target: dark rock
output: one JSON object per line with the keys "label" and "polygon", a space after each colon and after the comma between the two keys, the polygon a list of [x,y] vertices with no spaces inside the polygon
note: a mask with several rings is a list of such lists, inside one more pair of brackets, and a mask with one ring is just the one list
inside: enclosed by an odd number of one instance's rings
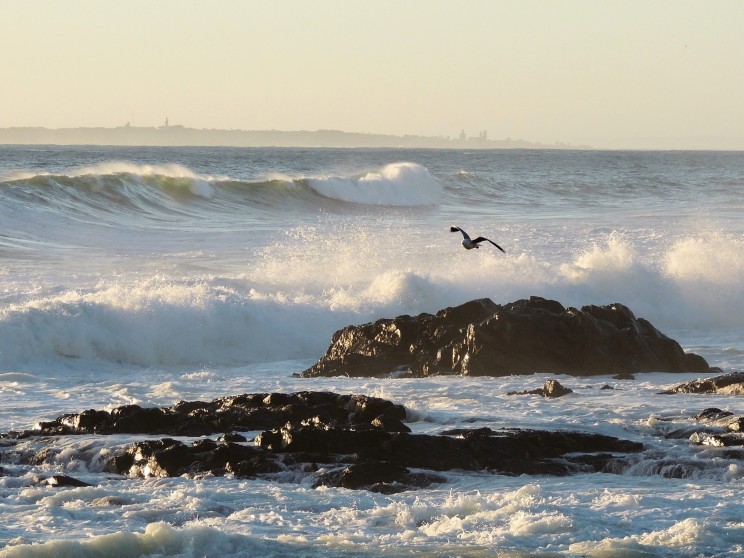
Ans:
{"label": "dark rock", "polygon": [[66,475],[54,475],[40,480],[41,483],[51,487],[59,488],[66,487],[83,487],[92,486],[92,485]]}
{"label": "dark rock", "polygon": [[346,375],[355,377],[405,375],[417,377],[436,374],[486,375],[501,376],[514,374],[555,373],[577,375],[620,374],[624,377],[636,372],[660,371],[677,372],[708,371],[709,367],[702,357],[685,353],[677,342],[665,336],[645,320],[636,318],[630,310],[621,304],[566,309],[558,302],[537,297],[500,306],[487,299],[475,300],[460,306],[442,310],[435,315],[403,316],[345,328],[336,332],[326,353],[317,363],[300,374],[305,377]]}
{"label": "dark rock", "polygon": [[613,376],[613,379],[620,380],[635,380],[635,376],[632,374],[623,372]]}
{"label": "dark rock", "polygon": [[699,379],[682,383],[668,390],[661,392],[663,394],[688,393],[719,393],[733,395],[744,394],[744,372],[738,371],[709,378]]}
{"label": "dark rock", "polygon": [[556,398],[573,393],[573,390],[565,387],[556,380],[548,380],[542,387],[534,390],[518,392],[508,392],[507,395],[539,395],[548,398]]}
{"label": "dark rock", "polygon": [[380,483],[388,483],[399,482],[408,471],[405,467],[393,463],[381,461],[369,461],[364,463],[352,464],[338,472],[330,473],[321,476],[318,483],[320,485],[339,486],[354,489],[371,486]]}
{"label": "dark rock", "polygon": [[386,431],[405,432],[410,430],[403,422],[406,418],[405,408],[383,399],[361,395],[341,395],[328,392],[300,392],[296,393],[248,394],[222,398],[209,402],[180,402],[169,408],[144,408],[137,405],[128,405],[116,408],[110,412],[89,410],[79,414],[66,414],[52,421],[40,423],[40,429],[16,434],[17,439],[24,436],[86,434],[105,434],[122,433],[176,436],[203,436],[223,432],[277,429],[288,423],[321,423],[336,427],[373,428]]}
{"label": "dark rock", "polygon": [[[606,470],[609,462],[619,462],[618,454],[636,453],[644,448],[641,444],[601,435],[576,432],[552,432],[521,430],[492,431],[488,428],[450,431],[441,435],[418,435],[380,431],[375,429],[361,430],[316,428],[307,426],[294,427],[288,426],[277,432],[267,432],[257,438],[258,446],[200,440],[189,446],[174,439],[151,440],[134,444],[109,462],[109,471],[131,476],[158,477],[207,474],[220,475],[227,473],[240,477],[257,477],[292,471],[298,474],[317,474],[316,486],[325,485],[390,493],[445,481],[433,472],[411,472],[410,468],[432,471],[465,470],[484,470],[511,475],[529,474],[558,475]],[[330,471],[318,474],[318,463]]]}
{"label": "dark rock", "polygon": [[254,478],[263,474],[274,473],[278,473],[283,469],[279,463],[274,460],[261,456],[256,456],[249,459],[236,462],[228,461],[225,465],[226,471],[236,477],[243,478]]}
{"label": "dark rock", "polygon": [[399,419],[389,414],[383,414],[371,420],[371,425],[378,429],[388,432],[411,432],[411,429],[407,426]]}
{"label": "dark rock", "polygon": [[[292,394],[249,394],[207,402],[181,402],[166,409],[147,409],[132,405],[115,409],[111,413],[87,411],[78,415],[64,415],[46,426],[47,433],[80,434],[88,429],[99,435],[121,432],[122,424],[138,429],[149,425],[154,435],[165,429],[177,432],[233,432],[232,425],[241,430],[255,430],[258,423],[269,426],[249,445],[241,435],[222,434],[217,441],[203,436],[189,444],[171,437],[141,441],[115,451],[105,468],[108,472],[135,477],[218,476],[276,478],[285,482],[314,475],[314,484],[364,489],[384,493],[392,493],[445,481],[437,472],[456,469],[475,471],[485,470],[508,475],[535,474],[563,475],[606,467],[609,461],[621,462],[623,454],[641,451],[641,444],[606,436],[576,432],[474,429],[453,430],[437,435],[412,434],[402,422],[406,415],[406,408],[385,400],[366,396],[304,392]],[[12,459],[17,463],[39,464],[57,462],[61,450],[50,436],[37,444],[42,450],[15,455]],[[15,442],[7,438],[3,452],[14,451]],[[593,459],[590,454],[605,455]],[[72,482],[60,477],[59,482]]]}
{"label": "dark rock", "polygon": [[724,418],[729,417],[733,415],[733,413],[729,411],[724,411],[720,409],[716,408],[708,408],[693,416],[694,419],[699,422],[705,422],[718,421]]}
{"label": "dark rock", "polygon": [[[274,460],[264,461],[265,452],[257,448],[235,443],[218,443],[211,440],[200,440],[189,446],[178,440],[166,438],[159,440],[151,440],[139,442],[132,445],[123,453],[117,455],[109,461],[107,470],[122,475],[149,477],[172,477],[187,474],[209,473],[218,474],[225,470],[229,470],[240,476],[253,476],[261,472],[274,472],[279,469]],[[251,475],[246,473],[250,465]]]}
{"label": "dark rock", "polygon": [[99,411],[91,409],[75,415],[66,415],[61,418],[60,422],[74,431],[95,431],[96,427],[110,418],[110,414],[105,411]]}
{"label": "dark rock", "polygon": [[445,478],[439,475],[428,473],[413,473],[403,466],[393,463],[382,461],[369,461],[350,465],[340,470],[331,471],[320,476],[315,486],[334,486],[352,489],[365,489],[375,492],[390,494],[403,491],[412,487],[423,488],[433,483],[441,483],[446,482]]}

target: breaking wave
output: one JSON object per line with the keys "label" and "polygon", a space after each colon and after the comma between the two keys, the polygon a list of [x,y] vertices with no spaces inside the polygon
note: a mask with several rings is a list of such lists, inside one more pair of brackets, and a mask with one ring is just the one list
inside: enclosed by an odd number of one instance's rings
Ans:
{"label": "breaking wave", "polygon": [[228,176],[199,174],[179,164],[139,165],[123,162],[110,162],[62,174],[20,172],[0,183],[0,211],[6,205],[8,212],[23,207],[105,219],[112,214],[127,210],[159,219],[197,211],[196,204],[202,212],[209,211],[212,203],[215,213],[241,213],[250,208],[269,211],[281,211],[289,207],[302,211],[317,209],[333,210],[340,203],[346,204],[408,207],[438,204],[442,193],[441,187],[425,167],[414,163],[394,163],[355,176],[290,176],[270,174],[250,179],[235,179]]}
{"label": "breaking wave", "polygon": [[[388,244],[397,242],[391,233],[365,238],[361,232],[342,231],[332,240],[306,230],[257,253],[254,261],[240,277],[225,278],[205,276],[188,279],[157,276],[99,283],[95,286],[27,296],[0,307],[0,361],[21,363],[30,359],[66,357],[150,366],[171,366],[211,363],[227,365],[318,357],[325,350],[334,331],[350,324],[359,324],[383,317],[430,312],[485,296],[501,304],[535,295],[555,299],[567,306],[621,302],[684,345],[693,339],[744,328],[744,267],[740,265],[741,240],[722,236],[682,239],[672,243],[658,261],[645,258],[631,241],[616,233],[576,254],[570,262],[546,262],[525,254],[501,255],[484,253],[475,259],[464,250],[454,253],[443,248],[399,254]],[[741,347],[727,345],[711,365],[743,364]],[[709,254],[714,246],[725,260],[716,273]],[[688,252],[689,246],[708,246],[696,261]],[[357,245],[343,241],[350,234],[360,239]]]}

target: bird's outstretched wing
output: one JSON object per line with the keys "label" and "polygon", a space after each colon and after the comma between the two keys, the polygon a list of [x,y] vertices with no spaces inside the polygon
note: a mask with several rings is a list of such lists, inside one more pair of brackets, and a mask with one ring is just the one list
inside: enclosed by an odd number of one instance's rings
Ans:
{"label": "bird's outstretched wing", "polygon": [[505,250],[497,244],[489,239],[480,236],[473,240],[474,243],[478,243],[484,241],[486,241],[490,243],[504,253],[505,253]]}
{"label": "bird's outstretched wing", "polygon": [[470,240],[469,236],[464,230],[459,227],[455,226],[451,226],[450,229],[451,232],[461,232],[464,238]]}

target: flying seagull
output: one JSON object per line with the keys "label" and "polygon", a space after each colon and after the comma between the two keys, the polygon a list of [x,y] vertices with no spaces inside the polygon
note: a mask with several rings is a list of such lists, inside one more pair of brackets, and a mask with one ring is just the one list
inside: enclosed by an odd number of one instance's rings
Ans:
{"label": "flying seagull", "polygon": [[479,248],[479,243],[485,241],[486,241],[492,244],[501,251],[505,253],[504,249],[494,242],[484,237],[480,236],[472,240],[469,235],[465,231],[459,227],[455,226],[451,226],[450,229],[451,232],[461,232],[463,236],[462,246],[468,250],[475,248]]}

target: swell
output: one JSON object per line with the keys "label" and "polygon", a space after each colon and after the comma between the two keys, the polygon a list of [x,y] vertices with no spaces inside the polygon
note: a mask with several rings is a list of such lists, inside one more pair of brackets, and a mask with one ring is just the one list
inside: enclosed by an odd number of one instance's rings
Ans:
{"label": "swell", "polygon": [[191,217],[245,215],[246,211],[271,213],[276,211],[347,210],[349,205],[408,206],[431,205],[438,203],[441,193],[439,185],[425,167],[412,163],[394,163],[356,175],[340,176],[295,176],[267,173],[254,179],[233,179],[229,177],[198,174],[180,165],[141,166],[125,163],[110,163],[80,170],[71,174],[21,173],[0,182],[0,210],[9,216],[18,210],[99,222],[121,222],[132,216],[158,221],[170,221]]}

